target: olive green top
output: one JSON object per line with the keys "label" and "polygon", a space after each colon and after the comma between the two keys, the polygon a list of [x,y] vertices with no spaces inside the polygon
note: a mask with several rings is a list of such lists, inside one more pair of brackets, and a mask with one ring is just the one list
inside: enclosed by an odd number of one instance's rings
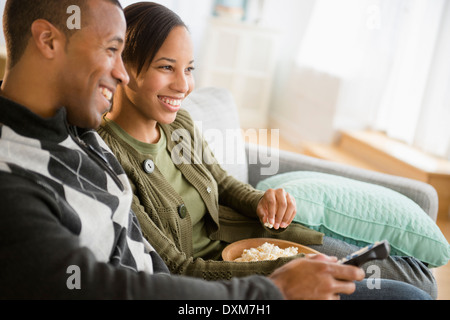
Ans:
{"label": "olive green top", "polygon": [[[292,224],[286,229],[281,231],[264,228],[256,215],[256,209],[263,192],[237,180],[225,172],[214,157],[200,133],[195,129],[193,121],[188,112],[182,109],[178,113],[176,120],[171,125],[160,125],[162,139],[155,145],[150,145],[137,141],[128,135],[112,121],[105,119],[98,131],[118,159],[127,174],[134,191],[134,197],[132,207],[138,218],[144,235],[167,264],[172,273],[198,277],[210,280],[221,279],[228,279],[234,276],[245,276],[253,274],[268,274],[291,258],[281,258],[275,261],[251,262],[240,263],[220,261],[221,252],[226,244],[246,238],[263,237],[283,239],[293,241],[306,245],[322,243],[323,234],[314,231],[298,224]],[[203,205],[192,204],[191,196],[201,198]],[[177,170],[167,169],[170,161]],[[160,150],[155,154],[146,148],[154,148]],[[200,243],[205,240],[205,235],[208,239],[205,248]],[[167,152],[159,152],[164,145]],[[181,185],[172,184],[177,179]],[[181,191],[187,186],[191,191]]]}
{"label": "olive green top", "polygon": [[104,118],[105,123],[112,130],[126,143],[142,154],[153,158],[155,165],[168,182],[181,197],[186,205],[187,214],[190,216],[193,230],[192,232],[193,254],[193,258],[204,257],[213,254],[222,249],[222,245],[219,240],[211,240],[206,233],[205,222],[206,206],[196,188],[192,186],[189,182],[176,167],[171,158],[171,156],[167,149],[167,139],[164,131],[160,130],[161,137],[156,144],[152,144],[141,142],[130,135],[119,126],[114,121]]}

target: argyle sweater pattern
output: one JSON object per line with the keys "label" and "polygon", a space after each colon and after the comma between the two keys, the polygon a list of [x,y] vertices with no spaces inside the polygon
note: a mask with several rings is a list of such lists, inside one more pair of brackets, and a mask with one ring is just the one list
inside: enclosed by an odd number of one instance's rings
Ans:
{"label": "argyle sweater pattern", "polygon": [[61,226],[79,239],[79,246],[90,250],[97,261],[107,263],[117,267],[152,273],[167,272],[167,268],[148,242],[143,239],[137,219],[131,210],[132,192],[127,178],[121,167],[106,145],[96,132],[91,130],[82,130],[67,124],[64,107],[52,119],[43,119],[22,106],[0,96],[0,171],[28,181],[35,188],[46,191],[57,207],[57,218]]}

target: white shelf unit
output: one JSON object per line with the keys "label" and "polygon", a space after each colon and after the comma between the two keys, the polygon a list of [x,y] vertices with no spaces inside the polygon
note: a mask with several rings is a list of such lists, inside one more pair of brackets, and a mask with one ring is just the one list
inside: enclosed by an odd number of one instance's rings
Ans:
{"label": "white shelf unit", "polygon": [[277,53],[278,34],[276,30],[248,23],[223,20],[219,18],[212,18],[209,22],[202,53],[199,83],[199,87],[211,86],[225,87],[231,91],[238,107],[242,128],[267,128],[268,122],[269,104],[270,100]]}

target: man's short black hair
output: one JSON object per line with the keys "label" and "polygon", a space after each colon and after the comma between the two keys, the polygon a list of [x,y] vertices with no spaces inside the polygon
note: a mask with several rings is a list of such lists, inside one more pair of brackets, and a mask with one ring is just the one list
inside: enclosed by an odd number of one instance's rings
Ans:
{"label": "man's short black hair", "polygon": [[[29,40],[31,36],[31,26],[34,21],[40,19],[47,20],[66,35],[68,40],[78,29],[69,29],[67,26],[67,20],[70,16],[67,12],[68,6],[75,5],[80,8],[82,16],[88,16],[89,10],[88,0],[7,0],[5,7],[3,19],[3,26],[8,55],[8,67],[12,67],[18,62],[25,51]],[[114,4],[121,8],[123,8],[118,0],[103,0]],[[82,26],[86,22],[82,19]]]}

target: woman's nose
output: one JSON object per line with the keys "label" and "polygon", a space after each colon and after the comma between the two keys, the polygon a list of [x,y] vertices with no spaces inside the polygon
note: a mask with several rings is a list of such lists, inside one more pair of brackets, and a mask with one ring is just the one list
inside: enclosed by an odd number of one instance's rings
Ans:
{"label": "woman's nose", "polygon": [[172,87],[176,91],[185,93],[189,91],[190,86],[188,76],[183,72],[181,72],[176,74],[176,77],[173,82]]}

